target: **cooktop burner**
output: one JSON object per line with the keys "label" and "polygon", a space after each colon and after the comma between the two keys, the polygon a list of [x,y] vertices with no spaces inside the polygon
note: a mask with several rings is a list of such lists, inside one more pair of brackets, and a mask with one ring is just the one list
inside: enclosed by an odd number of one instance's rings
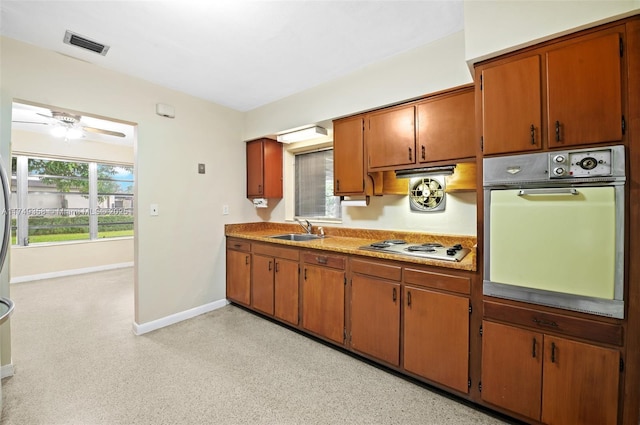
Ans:
{"label": "cooktop burner", "polygon": [[410,244],[403,240],[387,240],[378,242],[358,248],[365,250],[382,252],[406,256],[417,257],[448,261],[461,261],[471,250],[467,248],[463,248],[460,244],[453,245],[448,247],[438,243],[423,243],[425,244],[414,243]]}

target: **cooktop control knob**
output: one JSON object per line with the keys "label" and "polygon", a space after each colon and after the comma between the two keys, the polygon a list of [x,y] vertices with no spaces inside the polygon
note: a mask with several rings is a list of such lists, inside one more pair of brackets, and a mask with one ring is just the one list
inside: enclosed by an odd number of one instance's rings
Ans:
{"label": "cooktop control knob", "polygon": [[566,157],[563,155],[556,155],[554,158],[554,162],[559,163],[564,163],[566,161]]}
{"label": "cooktop control knob", "polygon": [[446,255],[450,255],[452,256],[456,254],[457,250],[452,248],[448,248],[450,249],[447,249],[446,253],[448,254]]}
{"label": "cooktop control knob", "polygon": [[553,169],[553,171],[554,175],[559,176],[561,176],[565,174],[565,169],[562,167],[557,167]]}
{"label": "cooktop control knob", "polygon": [[452,247],[452,248],[457,251],[462,249],[463,248],[461,244],[457,244]]}

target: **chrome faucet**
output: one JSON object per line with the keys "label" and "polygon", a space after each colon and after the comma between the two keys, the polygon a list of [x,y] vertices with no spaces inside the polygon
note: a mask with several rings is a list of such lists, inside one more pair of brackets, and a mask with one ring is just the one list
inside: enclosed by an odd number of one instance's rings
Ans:
{"label": "chrome faucet", "polygon": [[300,219],[296,218],[293,219],[304,229],[307,234],[311,234],[312,232],[312,225],[308,220],[304,220],[306,223],[306,225],[302,223],[302,222]]}

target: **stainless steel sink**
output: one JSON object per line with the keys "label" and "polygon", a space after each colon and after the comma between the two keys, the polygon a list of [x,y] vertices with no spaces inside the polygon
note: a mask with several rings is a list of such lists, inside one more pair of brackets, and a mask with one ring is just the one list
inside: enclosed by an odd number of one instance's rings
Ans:
{"label": "stainless steel sink", "polygon": [[321,236],[313,234],[295,233],[289,233],[291,234],[286,234],[269,236],[269,238],[292,241],[307,241],[314,240],[322,238]]}

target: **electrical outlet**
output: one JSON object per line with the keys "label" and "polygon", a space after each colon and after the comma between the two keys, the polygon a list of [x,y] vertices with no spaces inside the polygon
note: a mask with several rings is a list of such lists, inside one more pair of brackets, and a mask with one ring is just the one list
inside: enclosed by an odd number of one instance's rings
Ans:
{"label": "electrical outlet", "polygon": [[150,207],[150,215],[153,216],[158,216],[159,214],[159,209],[158,204],[151,204]]}
{"label": "electrical outlet", "polygon": [[223,205],[222,210],[222,214],[224,215],[228,215],[229,213],[229,206],[227,205]]}

